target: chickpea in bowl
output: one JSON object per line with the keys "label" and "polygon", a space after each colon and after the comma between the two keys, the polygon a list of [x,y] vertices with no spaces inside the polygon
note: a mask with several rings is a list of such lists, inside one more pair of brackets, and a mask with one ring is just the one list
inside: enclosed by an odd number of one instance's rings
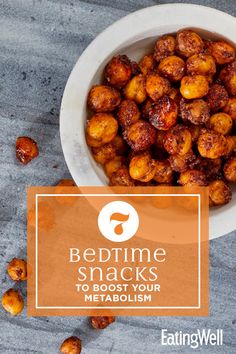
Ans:
{"label": "chickpea in bowl", "polygon": [[[235,48],[225,40],[207,40],[194,30],[183,29],[174,34],[166,34],[157,39],[151,52],[145,54],[135,66],[133,61],[125,55],[117,55],[107,62],[104,72],[104,80],[91,88],[88,95],[88,108],[92,113],[86,124],[86,139],[95,161],[102,165],[111,185],[160,185],[164,183],[170,185],[190,185],[209,186],[210,193],[209,206],[217,206],[229,203],[232,195],[230,184],[235,183],[236,136],[235,121],[236,69]],[[114,144],[118,138],[119,148]]]}

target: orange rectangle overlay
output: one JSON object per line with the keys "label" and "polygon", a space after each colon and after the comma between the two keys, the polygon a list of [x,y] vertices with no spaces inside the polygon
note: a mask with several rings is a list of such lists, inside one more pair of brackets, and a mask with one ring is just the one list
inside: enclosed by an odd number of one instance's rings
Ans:
{"label": "orange rectangle overlay", "polygon": [[101,315],[133,315],[208,316],[208,189],[204,188],[164,187],[32,187],[28,189],[28,316]]}

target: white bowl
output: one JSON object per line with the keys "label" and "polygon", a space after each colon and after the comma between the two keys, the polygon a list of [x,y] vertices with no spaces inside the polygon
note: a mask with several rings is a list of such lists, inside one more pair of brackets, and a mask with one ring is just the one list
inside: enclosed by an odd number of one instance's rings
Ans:
{"label": "white bowl", "polygon": [[[73,69],[66,85],[62,101],[60,116],[60,131],[62,147],[67,165],[76,184],[82,186],[95,186],[107,184],[107,179],[102,169],[94,161],[86,144],[84,132],[87,114],[86,102],[88,92],[92,85],[100,82],[101,74],[108,60],[116,54],[127,54],[130,58],[137,60],[152,47],[157,37],[167,33],[173,33],[183,28],[194,28],[209,37],[224,37],[233,43],[236,37],[236,19],[230,15],[214,9],[202,6],[189,4],[170,4],[150,7],[140,10],[129,15],[116,22],[100,34],[87,48],[80,57]],[[228,233],[236,229],[236,197],[231,203],[223,207],[214,209],[210,213],[210,238],[212,239]]]}

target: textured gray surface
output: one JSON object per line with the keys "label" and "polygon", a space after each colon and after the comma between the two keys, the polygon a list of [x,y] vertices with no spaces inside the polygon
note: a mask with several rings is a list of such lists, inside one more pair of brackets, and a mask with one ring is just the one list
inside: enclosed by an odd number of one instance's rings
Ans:
{"label": "textured gray surface", "polygon": [[[26,201],[25,188],[30,185],[53,185],[61,178],[69,176],[63,157],[60,144],[58,128],[58,114],[62,92],[69,74],[78,57],[84,49],[98,33],[116,20],[130,12],[150,5],[182,1],[123,0],[116,1],[104,0],[99,1],[53,0],[0,0],[0,120],[0,190],[0,275],[1,293],[14,285],[6,275],[6,264],[14,255],[26,256],[26,225],[25,221]],[[59,344],[64,338],[76,333],[82,338],[84,345],[83,354],[166,353],[189,353],[194,351],[187,348],[168,349],[160,346],[160,328],[166,328],[170,331],[181,330],[192,330],[199,328],[224,328],[224,348],[208,347],[196,351],[200,353],[211,353],[232,354],[236,352],[236,288],[235,284],[236,266],[235,232],[210,243],[211,306],[209,318],[128,317],[118,318],[117,323],[102,332],[94,332],[88,325],[86,318],[71,317],[27,318],[25,310],[18,318],[12,318],[0,308],[0,354],[41,353],[58,353]],[[15,159],[14,142],[18,135],[29,135],[37,140],[40,148],[40,157],[27,166],[21,166]],[[212,6],[234,15],[236,14],[235,0],[203,0],[191,2]],[[22,291],[25,295],[25,286],[21,285]]]}

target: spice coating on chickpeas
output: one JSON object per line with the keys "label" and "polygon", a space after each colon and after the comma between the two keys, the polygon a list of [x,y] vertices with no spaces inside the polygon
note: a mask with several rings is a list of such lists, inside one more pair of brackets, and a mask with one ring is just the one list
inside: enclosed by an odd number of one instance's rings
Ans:
{"label": "spice coating on chickpeas", "polygon": [[209,86],[208,81],[206,77],[202,75],[194,75],[190,76],[184,76],[181,81],[180,91],[183,97],[187,99],[194,99],[201,98],[207,95],[209,88]]}
{"label": "spice coating on chickpeas", "polygon": [[126,164],[126,160],[124,156],[117,156],[112,160],[111,160],[105,164],[105,171],[108,177],[109,177],[121,167]]}
{"label": "spice coating on chickpeas", "polygon": [[120,95],[119,91],[112,87],[104,85],[96,85],[91,88],[91,89],[88,95],[88,106],[91,111],[96,112],[110,112],[114,110],[120,103],[121,98]]}
{"label": "spice coating on chickpeas", "polygon": [[127,84],[124,89],[124,94],[127,99],[129,99],[133,100],[137,103],[139,104],[145,101],[147,95],[145,87],[145,82],[146,80],[144,75],[140,74],[135,76],[127,83]]}
{"label": "spice coating on chickpeas", "polygon": [[161,98],[150,107],[149,112],[149,120],[152,125],[157,129],[162,130],[167,130],[171,128],[176,122],[177,121],[178,109],[177,105],[173,99],[172,99],[168,96],[164,96]]}
{"label": "spice coating on chickpeas", "polygon": [[126,99],[127,100],[123,100],[118,108],[117,115],[117,117],[118,121],[122,128],[124,128],[136,122],[140,119],[140,112],[138,107],[135,101]]}
{"label": "spice coating on chickpeas", "polygon": [[227,103],[224,107],[223,111],[231,116],[231,117],[235,124],[236,122],[236,97],[233,97],[229,98]]}
{"label": "spice coating on chickpeas", "polygon": [[169,35],[165,35],[161,37],[157,40],[157,41],[154,48],[154,57],[157,62],[158,62],[168,56],[174,55],[176,44],[176,40],[174,36]]}
{"label": "spice coating on chickpeas", "polygon": [[7,271],[12,280],[17,281],[22,281],[27,279],[27,264],[25,260],[17,258],[13,258],[9,263],[8,266]]}
{"label": "spice coating on chickpeas", "polygon": [[191,165],[193,165],[197,158],[196,157],[193,153],[191,149],[190,151],[183,155],[175,154],[170,155],[168,160],[169,160],[171,167],[175,172],[179,172],[180,173],[185,171],[188,170]]}
{"label": "spice coating on chickpeas", "polygon": [[[236,72],[235,50],[231,44],[222,39],[213,41],[203,37],[191,29],[181,29],[175,34],[168,34],[158,37],[152,50],[143,54],[138,63],[125,55],[117,55],[107,62],[104,72],[104,80],[101,85],[93,86],[88,95],[88,108],[95,113],[87,122],[86,138],[95,161],[103,167],[111,186],[128,186],[169,185],[204,186],[216,181],[234,181],[234,172],[236,149]],[[229,187],[223,182],[219,184],[219,202],[209,199],[210,206],[222,205],[229,200],[222,195]]]}
{"label": "spice coating on chickpeas", "polygon": [[29,137],[24,136],[22,137],[18,137],[16,141],[16,157],[21,163],[25,165],[29,163],[30,161],[38,156],[39,152],[38,147],[36,141],[35,141]]}
{"label": "spice coating on chickpeas", "polygon": [[198,54],[196,54],[187,59],[186,65],[187,69],[187,73],[190,75],[204,75],[208,77],[209,77],[213,76],[216,72],[216,66],[214,58],[212,56],[202,53]]}
{"label": "spice coating on chickpeas", "polygon": [[131,63],[129,59],[126,55],[118,55],[117,57],[113,57],[108,63],[105,68],[105,72],[104,75],[107,82],[108,83],[112,86],[119,88],[123,87],[129,80],[131,78],[132,72],[132,68]]}
{"label": "spice coating on chickpeas", "polygon": [[17,315],[22,312],[22,311],[24,307],[24,302],[22,297],[19,291],[14,289],[10,289],[4,293],[2,297],[2,305],[4,309],[12,315],[14,316]]}
{"label": "spice coating on chickpeas", "polygon": [[184,60],[179,57],[175,56],[170,56],[165,58],[160,62],[160,63],[158,67],[159,73],[171,81],[176,82],[181,80],[185,73],[185,64]]}
{"label": "spice coating on chickpeas", "polygon": [[209,121],[207,125],[209,126],[207,127],[221,134],[225,135],[229,134],[232,128],[233,124],[233,122],[231,118],[228,114],[221,112],[219,113],[217,113],[211,116]]}
{"label": "spice coating on chickpeas", "polygon": [[212,181],[209,185],[209,202],[210,206],[217,206],[224,205],[230,202],[230,201],[232,197],[232,192],[229,186],[222,180],[215,180],[217,181]]}
{"label": "spice coating on chickpeas", "polygon": [[154,101],[156,101],[164,95],[168,93],[170,89],[170,84],[168,80],[162,77],[157,74],[149,74],[146,79],[146,89],[147,93],[151,98]]}
{"label": "spice coating on chickpeas", "polygon": [[226,136],[226,153],[224,155],[225,158],[227,158],[231,156],[234,151],[236,152],[236,135],[234,136]]}
{"label": "spice coating on chickpeas", "polygon": [[130,147],[135,151],[142,151],[147,149],[152,145],[153,145],[156,139],[156,131],[152,125],[147,122],[143,120],[139,120],[139,121],[135,123],[128,127],[127,128],[124,132],[124,138]]}
{"label": "spice coating on chickpeas", "polygon": [[153,179],[157,182],[161,184],[169,184],[173,182],[173,171],[170,164],[168,160],[164,160],[160,161],[156,161],[156,169],[155,174]]}
{"label": "spice coating on chickpeas", "polygon": [[225,177],[227,181],[236,183],[236,157],[232,157],[232,158],[228,160],[224,166],[224,177]]}
{"label": "spice coating on chickpeas", "polygon": [[122,166],[110,175],[110,185],[113,186],[135,186],[134,181],[130,176],[128,168],[126,166]]}
{"label": "spice coating on chickpeas", "polygon": [[63,342],[60,347],[60,352],[64,354],[80,354],[82,348],[81,341],[78,337],[74,336],[72,336],[63,341],[65,342]]}
{"label": "spice coating on chickpeas", "polygon": [[111,142],[100,147],[94,148],[92,148],[92,151],[93,157],[97,163],[99,163],[103,165],[115,158],[116,154],[116,152],[115,148]]}
{"label": "spice coating on chickpeas", "polygon": [[205,186],[207,185],[207,181],[205,173],[201,171],[194,169],[190,169],[180,174],[180,176],[178,182],[180,185],[187,186]]}
{"label": "spice coating on chickpeas", "polygon": [[231,63],[235,58],[235,51],[233,47],[228,43],[227,43],[224,41],[218,41],[216,42],[212,42],[210,46],[210,51],[215,60],[216,60],[217,64],[224,64]]}
{"label": "spice coating on chickpeas", "polygon": [[236,96],[236,61],[233,62],[224,67],[220,73],[219,78],[223,83],[228,93],[232,96]]}
{"label": "spice coating on chickpeas", "polygon": [[152,159],[151,155],[148,153],[143,153],[133,157],[130,162],[129,169],[130,176],[135,180],[138,180],[142,182],[148,182],[153,179],[154,176],[156,171],[156,164],[154,159]]}
{"label": "spice coating on chickpeas", "polygon": [[145,75],[146,75],[154,69],[156,63],[152,53],[148,55],[146,55],[140,60],[139,65],[141,72]]}
{"label": "spice coating on chickpeas", "polygon": [[219,111],[221,109],[227,104],[229,96],[226,90],[223,86],[218,84],[213,84],[215,85],[211,86],[208,92],[206,99],[210,109],[210,111],[215,112]]}
{"label": "spice coating on chickpeas", "polygon": [[115,322],[115,316],[95,316],[91,317],[91,324],[94,329],[104,329],[114,322]]}
{"label": "spice coating on chickpeas", "polygon": [[186,100],[182,98],[180,102],[180,112],[181,116],[184,121],[188,121],[196,125],[200,125],[205,123],[209,120],[210,116],[210,112],[208,104],[202,99],[198,99],[191,101]]}
{"label": "spice coating on chickpeas", "polygon": [[174,154],[185,155],[191,149],[192,143],[192,137],[190,131],[184,126],[179,124],[173,127],[168,131],[164,137],[164,146],[166,150],[169,154]]}
{"label": "spice coating on chickpeas", "polygon": [[203,51],[204,47],[204,43],[200,36],[198,34],[191,30],[182,30],[177,33],[177,44],[176,48],[178,53],[183,56],[188,58],[195,54],[197,54]]}
{"label": "spice coating on chickpeas", "polygon": [[91,119],[87,122],[86,134],[87,144],[92,147],[99,147],[106,144],[113,140],[117,133],[118,129],[118,124],[116,120],[111,114],[103,113],[98,113],[94,115],[93,115]]}
{"label": "spice coating on chickpeas", "polygon": [[213,131],[208,131],[201,133],[198,139],[198,150],[201,156],[208,158],[214,159],[220,157],[224,155],[226,151],[226,147],[227,143],[225,137],[221,134],[217,133]]}

